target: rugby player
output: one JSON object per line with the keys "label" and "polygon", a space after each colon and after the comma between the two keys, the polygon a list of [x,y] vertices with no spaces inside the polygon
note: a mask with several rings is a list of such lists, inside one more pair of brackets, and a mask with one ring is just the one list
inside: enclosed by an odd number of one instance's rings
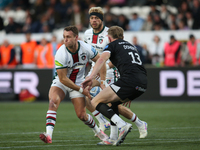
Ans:
{"label": "rugby player", "polygon": [[[84,41],[89,44],[93,46],[97,51],[98,49],[99,54],[102,54],[103,50],[105,47],[109,42],[108,36],[108,32],[107,32],[109,28],[104,25],[103,23],[103,19],[104,13],[101,7],[91,7],[89,11],[89,18],[90,24],[92,28],[89,29],[85,31],[84,36]],[[136,114],[126,107],[122,105],[118,105],[119,113],[131,121],[135,123],[139,130],[140,135],[139,138],[145,138],[147,135],[147,123],[143,121],[140,120],[136,115]],[[119,74],[116,67],[111,63],[109,59],[106,62],[106,66],[107,70],[106,79],[105,81],[100,79],[100,83],[104,84],[109,85],[117,81]],[[86,108],[96,117],[99,122],[99,128],[103,130],[103,131],[108,128],[110,124],[100,112],[94,109],[94,107],[90,105],[90,102],[87,102]],[[117,126],[114,125],[116,124],[111,124],[111,128],[110,139],[115,140],[117,140],[118,136],[118,130]],[[90,75],[92,71],[93,70],[91,69],[88,75]],[[93,67],[95,63],[93,61],[92,65],[92,69]]]}
{"label": "rugby player", "polygon": [[[46,143],[52,143],[52,136],[54,128],[56,122],[57,110],[59,106],[61,101],[65,98],[66,93],[68,92],[70,98],[74,106],[75,111],[78,118],[91,128],[100,139],[104,141],[109,138],[103,131],[99,129],[92,117],[92,116],[86,113],[85,102],[85,96],[91,96],[87,94],[89,92],[87,88],[85,89],[81,88],[81,83],[83,82],[85,73],[85,68],[87,63],[90,59],[95,62],[96,62],[100,55],[98,53],[92,46],[82,41],[78,40],[78,31],[77,27],[73,26],[69,26],[65,27],[63,32],[64,44],[60,47],[56,53],[55,58],[56,74],[51,85],[49,92],[49,106],[46,117],[46,132],[40,134],[40,139]],[[106,71],[106,65],[100,72],[100,76],[106,74],[105,69]]]}

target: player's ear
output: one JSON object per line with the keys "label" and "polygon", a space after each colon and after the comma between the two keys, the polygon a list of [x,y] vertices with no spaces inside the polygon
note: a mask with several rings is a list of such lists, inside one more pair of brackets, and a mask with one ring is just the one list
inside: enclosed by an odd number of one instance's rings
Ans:
{"label": "player's ear", "polygon": [[76,40],[80,40],[79,39],[78,35],[75,36]]}
{"label": "player's ear", "polygon": [[112,36],[108,35],[109,42],[111,42],[111,37]]}

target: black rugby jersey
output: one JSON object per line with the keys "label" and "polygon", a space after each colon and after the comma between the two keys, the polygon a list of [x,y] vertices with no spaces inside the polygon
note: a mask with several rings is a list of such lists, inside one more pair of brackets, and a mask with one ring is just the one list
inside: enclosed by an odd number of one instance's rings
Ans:
{"label": "black rugby jersey", "polygon": [[111,52],[110,53],[110,61],[116,66],[119,71],[121,76],[125,75],[126,74],[133,75],[133,77],[137,77],[135,79],[141,75],[143,75],[142,74],[146,76],[146,69],[143,67],[141,59],[136,47],[125,40],[119,39],[110,43],[104,48],[104,52],[107,51]]}

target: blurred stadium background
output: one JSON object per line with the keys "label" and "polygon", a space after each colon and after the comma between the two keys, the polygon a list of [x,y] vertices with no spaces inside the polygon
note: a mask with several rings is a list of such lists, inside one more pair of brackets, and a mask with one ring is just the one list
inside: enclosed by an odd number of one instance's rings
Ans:
{"label": "blurred stadium background", "polygon": [[[139,99],[144,100],[199,100],[200,92],[200,74],[199,70],[200,58],[200,22],[199,18],[200,14],[200,0],[133,0],[49,0],[0,0],[0,69],[0,101],[18,101],[20,97],[20,93],[22,93],[21,99],[26,94],[30,96],[29,101],[35,100],[39,101],[48,99],[48,91],[53,75],[53,56],[58,48],[62,43],[62,31],[65,26],[73,24],[77,26],[80,32],[80,39],[84,40],[83,34],[86,29],[90,28],[88,14],[89,8],[95,6],[101,6],[105,12],[104,19],[104,24],[109,27],[113,25],[120,25],[125,31],[125,40],[137,46],[139,52],[144,65],[147,68],[149,81],[148,91]],[[173,45],[173,41],[179,45],[174,55],[175,59],[172,63],[166,63],[167,49],[171,49],[169,45]],[[47,49],[45,60],[41,59],[41,51],[43,51]],[[25,53],[28,51],[33,51],[31,58]]]}
{"label": "blurred stadium background", "polygon": [[[93,133],[77,119],[72,106],[67,95],[59,110],[58,121],[55,130],[55,142],[51,145],[45,145],[39,141],[39,133],[43,131],[45,127],[45,117],[48,106],[48,92],[54,72],[51,59],[54,55],[57,49],[62,43],[62,32],[64,27],[73,24],[77,26],[80,32],[80,39],[84,40],[83,34],[86,29],[90,28],[88,19],[88,11],[90,7],[97,6],[101,6],[105,12],[104,19],[104,24],[109,27],[115,25],[121,26],[125,32],[125,39],[138,47],[144,65],[147,70],[149,83],[147,92],[132,103],[131,108],[142,119],[149,123],[149,135],[147,139],[142,140],[138,139],[138,134],[135,128],[123,146],[127,149],[195,149],[199,149],[200,145],[200,129],[199,125],[200,111],[199,112],[200,104],[200,43],[200,0],[0,0],[0,103],[1,122],[0,131],[0,149],[91,149],[105,149],[105,147],[97,147],[95,144],[99,141],[93,138]],[[173,44],[173,39],[179,42],[179,47],[177,51],[176,59],[173,64],[167,64],[165,60],[167,45]],[[22,59],[23,44],[28,41],[36,42],[33,50],[37,55],[34,54],[32,61]],[[38,63],[40,49],[45,49],[47,46],[51,56],[46,58],[46,63],[42,65]],[[6,48],[10,50],[11,54],[5,54]],[[110,147],[108,149],[116,149],[121,147]],[[30,34],[30,40],[27,39],[27,34]],[[20,102],[32,102],[30,103],[18,103]]]}

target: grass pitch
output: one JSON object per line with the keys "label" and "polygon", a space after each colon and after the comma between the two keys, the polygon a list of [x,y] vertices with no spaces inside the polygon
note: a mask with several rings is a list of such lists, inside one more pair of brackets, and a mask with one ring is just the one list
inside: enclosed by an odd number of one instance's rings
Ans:
{"label": "grass pitch", "polygon": [[[200,102],[132,102],[131,106],[131,110],[135,112],[141,120],[148,122],[148,137],[144,139],[139,139],[139,133],[134,123],[133,124],[133,130],[127,135],[126,139],[122,145],[117,147],[115,146],[99,146],[95,144],[99,142],[99,139],[94,137],[94,132],[76,117],[72,103],[68,102],[62,102],[57,113],[57,120],[54,131],[52,144],[44,144],[39,138],[39,134],[45,131],[46,115],[48,107],[48,102],[20,103],[0,103],[0,149],[24,150],[28,149],[30,150],[34,149],[41,150],[45,149],[52,150],[71,150],[69,149],[78,150],[89,150],[93,149],[98,150],[114,150],[118,149],[133,150],[139,149],[140,150],[163,150],[167,149],[174,150],[200,150]],[[127,119],[123,118],[124,120],[129,122]],[[105,132],[109,135],[109,131]]]}

